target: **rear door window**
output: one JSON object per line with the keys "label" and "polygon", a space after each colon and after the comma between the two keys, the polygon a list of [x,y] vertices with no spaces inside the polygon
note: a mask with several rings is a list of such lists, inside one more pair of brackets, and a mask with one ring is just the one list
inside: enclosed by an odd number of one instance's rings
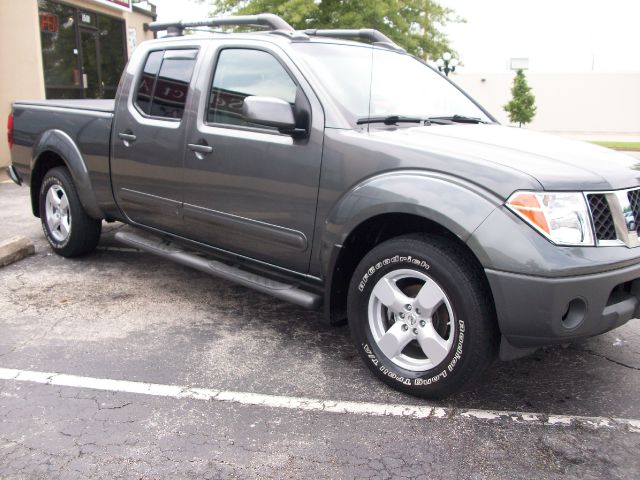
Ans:
{"label": "rear door window", "polygon": [[190,83],[195,65],[198,49],[193,49],[156,51],[149,54],[145,63],[138,87],[135,103],[142,113],[155,117],[174,119],[181,119],[184,112]]}

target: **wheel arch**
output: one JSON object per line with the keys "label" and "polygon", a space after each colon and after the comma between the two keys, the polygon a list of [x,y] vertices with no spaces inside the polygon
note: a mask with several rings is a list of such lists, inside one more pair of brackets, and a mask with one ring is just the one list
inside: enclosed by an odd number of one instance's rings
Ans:
{"label": "wheel arch", "polygon": [[325,320],[331,324],[342,323],[346,318],[346,302],[349,283],[353,272],[366,253],[380,243],[393,238],[410,234],[423,233],[444,237],[456,244],[481,268],[481,263],[466,242],[478,226],[501,204],[500,200],[477,186],[457,179],[421,172],[405,171],[382,175],[357,186],[340,200],[329,217],[322,244],[321,259],[326,292],[324,306]]}
{"label": "wheel arch", "polygon": [[39,206],[39,193],[42,182],[47,172],[53,168],[64,165],[70,172],[83,207],[89,216],[95,219],[102,219],[104,215],[98,205],[87,168],[81,152],[70,136],[61,130],[54,129],[46,131],[42,134],[33,149],[31,164],[30,193],[33,215],[40,217]]}

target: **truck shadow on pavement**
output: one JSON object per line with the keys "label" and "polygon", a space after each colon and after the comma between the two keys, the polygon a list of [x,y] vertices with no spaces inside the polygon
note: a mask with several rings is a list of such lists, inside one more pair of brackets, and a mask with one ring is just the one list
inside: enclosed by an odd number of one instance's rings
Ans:
{"label": "truck shadow on pavement", "polygon": [[35,256],[0,272],[0,281],[6,276],[12,294],[0,302],[3,312],[15,312],[5,329],[8,346],[0,354],[4,368],[28,368],[99,377],[196,386],[250,392],[341,400],[365,401],[577,415],[640,418],[640,406],[637,401],[640,381],[640,328],[637,321],[580,344],[543,348],[529,357],[509,362],[495,362],[481,384],[440,402],[421,400],[392,390],[371,375],[352,347],[347,327],[330,327],[323,324],[320,313],[310,312],[259,293],[143,253],[123,249],[111,239],[114,228],[108,228],[97,253],[81,259],[67,261],[42,248]]}
{"label": "truck shadow on pavement", "polygon": [[[339,399],[419,404],[426,403],[459,408],[475,408],[595,416],[612,416],[640,418],[640,409],[636,401],[640,383],[640,327],[636,321],[606,334],[579,343],[546,347],[527,357],[509,362],[496,361],[480,384],[441,402],[424,401],[392,390],[373,377],[362,363],[350,341],[348,327],[329,327],[323,324],[320,313],[310,312],[239,286],[184,269],[184,275],[200,279],[186,283],[197,290],[196,297],[205,297],[212,289],[216,291],[212,322],[189,323],[177,328],[174,333],[191,336],[191,345],[198,345],[200,365],[216,368],[218,385],[226,388],[269,393]],[[239,357],[244,359],[240,380],[237,363]],[[203,343],[192,342],[197,338]]]}

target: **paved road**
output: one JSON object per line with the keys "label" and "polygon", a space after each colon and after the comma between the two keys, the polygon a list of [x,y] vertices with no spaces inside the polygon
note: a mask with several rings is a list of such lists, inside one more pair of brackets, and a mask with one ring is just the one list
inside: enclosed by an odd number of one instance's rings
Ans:
{"label": "paved road", "polygon": [[[417,478],[637,478],[640,473],[640,428],[607,426],[601,419],[566,426],[506,417],[493,418],[485,409],[576,416],[640,419],[640,322],[634,321],[617,330],[582,343],[542,350],[525,359],[495,365],[483,385],[443,402],[425,402],[391,390],[373,378],[350,346],[347,329],[323,327],[318,315],[148,255],[119,248],[112,235],[122,225],[106,225],[99,251],[81,260],[67,260],[49,253],[37,220],[29,215],[27,189],[0,183],[0,240],[19,233],[36,241],[37,255],[0,270],[0,368],[61,373],[91,377],[264,394],[269,398],[306,397],[327,401],[370,402],[447,408],[445,416],[423,419],[283,408],[235,402],[143,395],[122,391],[0,380],[0,478],[65,477],[151,477],[218,478],[222,477]],[[482,409],[473,417],[461,415],[469,409]]]}

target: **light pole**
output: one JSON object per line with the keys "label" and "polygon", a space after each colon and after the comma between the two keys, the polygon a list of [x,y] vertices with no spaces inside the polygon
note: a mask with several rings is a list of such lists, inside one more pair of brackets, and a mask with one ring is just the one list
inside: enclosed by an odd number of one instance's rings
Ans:
{"label": "light pole", "polygon": [[458,64],[458,60],[452,57],[451,52],[445,52],[436,62],[439,71],[443,72],[448,77],[449,73],[454,72]]}

